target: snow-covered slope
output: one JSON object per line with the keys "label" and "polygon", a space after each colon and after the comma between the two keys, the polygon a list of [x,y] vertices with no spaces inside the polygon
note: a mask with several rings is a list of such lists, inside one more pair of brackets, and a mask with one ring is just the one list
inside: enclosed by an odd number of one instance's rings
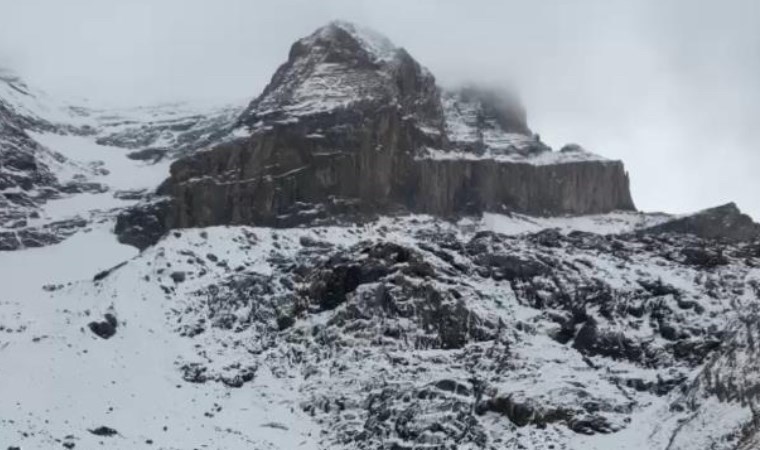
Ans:
{"label": "snow-covered slope", "polygon": [[[54,149],[46,147],[35,140],[31,133],[62,133],[83,135],[89,132],[88,128],[72,125],[77,119],[41,93],[31,89],[17,77],[4,73],[0,77],[0,250],[16,249],[21,245],[33,245],[43,243],[51,233],[41,233],[28,229],[28,222],[39,217],[39,207],[49,199],[58,197],[67,192],[96,192],[104,189],[101,185],[87,181],[89,177],[100,174],[100,168],[87,164],[76,164]],[[73,224],[67,223],[57,227],[63,229],[71,228]],[[70,119],[66,124],[57,121],[64,117]]]}
{"label": "snow-covered slope", "polygon": [[115,146],[135,150],[129,156],[134,159],[155,160],[166,157],[173,158],[206,148],[232,138],[232,127],[245,105],[241,101],[240,105],[195,105],[184,103],[176,103],[112,111],[92,111],[93,115],[98,124],[98,144]]}
{"label": "snow-covered slope", "polygon": [[94,221],[108,220],[118,210],[148,196],[169,175],[168,163],[175,158],[232,138],[232,127],[243,106],[205,107],[177,104],[128,109],[111,109],[71,106],[27,85],[22,79],[5,71],[0,74],[0,251],[42,246],[58,242]]}
{"label": "snow-covered slope", "polygon": [[[686,435],[680,417],[694,423],[694,413],[672,406],[683,403],[681,389],[702,379],[711,349],[720,354],[723,332],[741,321],[743,308],[759,304],[753,287],[760,281],[760,272],[744,261],[760,262],[760,253],[746,260],[744,246],[722,248],[724,261],[713,267],[700,266],[688,257],[695,239],[545,231],[508,237],[487,230],[494,219],[453,224],[422,215],[358,225],[278,230],[265,228],[225,227],[177,231],[141,254],[117,244],[101,225],[52,247],[0,254],[2,284],[10,287],[0,304],[2,314],[0,436],[20,448],[46,448],[68,442],[85,449],[103,443],[110,448],[231,448],[379,448],[390,445],[451,448],[622,449],[709,448],[705,446],[668,446],[670,441],[706,443],[718,430],[700,427]],[[752,413],[740,403],[707,395],[697,411],[723,414],[720,436],[745,425]],[[645,217],[609,217],[604,231],[618,231]],[[116,334],[104,340],[93,331],[93,323],[105,323],[113,316]],[[101,426],[117,431],[112,437],[93,434]],[[515,231],[525,219],[501,217],[501,226],[513,219]]]}

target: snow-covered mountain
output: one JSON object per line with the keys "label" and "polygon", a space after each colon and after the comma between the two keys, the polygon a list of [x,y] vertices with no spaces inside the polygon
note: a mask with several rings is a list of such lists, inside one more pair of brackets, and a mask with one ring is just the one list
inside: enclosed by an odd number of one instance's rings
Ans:
{"label": "snow-covered mountain", "polygon": [[[759,447],[760,227],[731,204],[685,216],[635,212],[622,191],[621,165],[572,146],[556,152],[535,138],[516,100],[476,87],[447,92],[406,52],[375,32],[337,21],[296,42],[287,60],[261,95],[247,105],[202,109],[177,104],[116,111],[66,106],[5,73],[0,79],[0,251],[0,448],[227,449],[557,449],[747,450]],[[475,183],[485,172],[520,177],[524,191],[503,191]],[[424,178],[435,172],[441,176],[418,192],[405,170]],[[547,201],[544,215],[525,214],[536,201]],[[396,209],[368,201],[373,195],[395,203]],[[451,194],[453,209],[438,208]],[[543,192],[549,180],[562,188]],[[426,209],[408,198],[428,199]]]}
{"label": "snow-covered mountain", "polygon": [[68,105],[30,87],[17,76],[5,71],[0,76],[0,196],[0,251],[42,246],[59,242],[91,222],[105,219],[119,208],[132,204],[152,192],[168,174],[168,162],[178,156],[230,139],[233,125],[244,105],[201,109],[185,104],[162,105],[128,109],[101,109]]}

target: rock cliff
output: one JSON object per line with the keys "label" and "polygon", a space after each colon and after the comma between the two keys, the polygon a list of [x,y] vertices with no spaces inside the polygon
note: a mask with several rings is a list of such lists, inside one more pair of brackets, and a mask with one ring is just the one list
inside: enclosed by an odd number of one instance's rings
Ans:
{"label": "rock cliff", "polygon": [[733,202],[716,207],[707,209],[695,214],[675,219],[642,231],[646,233],[657,234],[671,233],[680,234],[690,234],[706,239],[716,239],[726,241],[749,241],[755,239],[760,239],[760,224],[755,223],[751,217],[741,212]]}
{"label": "rock cliff", "polygon": [[237,223],[287,227],[339,212],[380,213],[401,209],[444,216],[506,210],[543,215],[602,213],[614,210],[634,210],[624,165],[593,155],[574,145],[554,152],[530,132],[521,106],[510,98],[484,89],[471,87],[455,92],[442,92],[432,75],[406,52],[381,36],[342,22],[333,22],[293,45],[287,62],[278,69],[261,95],[238,117],[235,133],[240,138],[175,161],[165,191],[173,198],[165,222],[168,227],[187,227]]}

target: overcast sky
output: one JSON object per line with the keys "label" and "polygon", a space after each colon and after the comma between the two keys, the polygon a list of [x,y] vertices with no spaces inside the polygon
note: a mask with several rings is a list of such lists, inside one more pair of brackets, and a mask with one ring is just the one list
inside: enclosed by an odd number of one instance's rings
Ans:
{"label": "overcast sky", "polygon": [[455,1],[405,0],[383,1],[191,0],[0,0],[0,66],[9,67],[51,94],[84,97],[115,104],[149,103],[179,99],[229,101],[252,98],[260,92],[277,66],[285,60],[290,43],[335,18],[350,20],[383,32],[434,72],[443,87],[471,80],[515,87],[526,106],[531,127],[554,147],[574,141],[599,154],[624,161],[631,176],[634,199],[640,209],[687,212],[731,201],[760,220],[760,1],[634,0]]}

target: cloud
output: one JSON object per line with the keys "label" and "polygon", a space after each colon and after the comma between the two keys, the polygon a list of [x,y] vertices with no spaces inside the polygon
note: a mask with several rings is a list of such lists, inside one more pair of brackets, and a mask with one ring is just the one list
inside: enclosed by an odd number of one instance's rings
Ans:
{"label": "cloud", "polygon": [[0,0],[4,2],[0,26],[0,67],[4,61],[38,85],[54,93],[89,97],[118,104],[155,102],[180,98],[223,101],[251,98],[260,92],[277,66],[285,60],[291,42],[334,18],[353,20],[383,32],[431,69],[445,86],[476,79],[492,85],[515,86],[526,105],[531,127],[553,146],[575,141],[598,153],[625,161],[631,175],[634,198],[641,209],[686,212],[733,200],[760,220],[759,129],[760,105],[760,2],[753,0],[709,1],[695,0],[667,1],[651,0],[503,1],[391,0],[383,2],[352,0],[252,2],[245,0],[133,0],[125,3],[98,0]]}

